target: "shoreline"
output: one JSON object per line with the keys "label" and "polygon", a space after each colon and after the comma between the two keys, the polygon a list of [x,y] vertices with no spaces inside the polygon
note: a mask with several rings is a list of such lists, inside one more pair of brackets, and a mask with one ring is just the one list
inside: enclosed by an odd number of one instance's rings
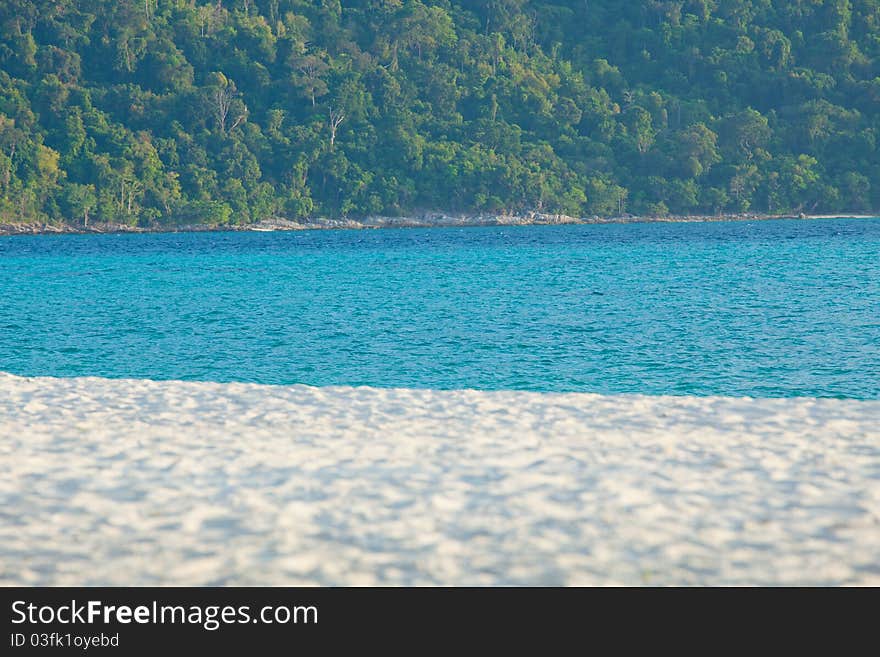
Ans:
{"label": "shoreline", "polygon": [[437,585],[877,585],[880,581],[880,482],[877,478],[880,401],[698,397],[285,386],[81,378],[18,377],[0,372],[0,450],[17,458],[0,460],[0,497],[7,519],[0,528],[0,585],[186,585],[432,586]]}
{"label": "shoreline", "polygon": [[356,219],[335,219],[317,218],[304,222],[275,218],[244,225],[220,225],[192,224],[176,226],[157,226],[145,227],[111,223],[94,225],[86,227],[77,224],[19,223],[0,223],[0,236],[30,235],[167,233],[216,232],[287,232],[313,230],[337,230],[342,229],[359,230],[401,228],[436,228],[547,225],[598,225],[652,223],[738,222],[775,220],[872,219],[878,215],[853,213],[801,214],[730,213],[715,215],[675,215],[659,216],[627,215],[612,217],[574,217],[560,214],[526,213],[521,215],[426,212],[403,216],[379,216]]}

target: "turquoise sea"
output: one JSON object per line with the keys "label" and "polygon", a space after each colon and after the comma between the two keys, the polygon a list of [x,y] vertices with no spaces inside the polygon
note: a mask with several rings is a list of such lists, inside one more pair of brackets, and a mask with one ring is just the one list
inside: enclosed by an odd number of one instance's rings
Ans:
{"label": "turquoise sea", "polygon": [[505,389],[615,393],[880,398],[880,219],[826,220],[284,232],[34,236],[0,237],[0,370],[22,375],[83,376],[394,387]]}

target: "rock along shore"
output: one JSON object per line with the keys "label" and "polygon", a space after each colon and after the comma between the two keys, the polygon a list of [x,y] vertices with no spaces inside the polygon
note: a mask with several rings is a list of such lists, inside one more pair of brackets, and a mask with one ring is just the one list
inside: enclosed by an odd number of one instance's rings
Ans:
{"label": "rock along shore", "polygon": [[669,222],[746,221],[799,218],[806,219],[835,218],[866,218],[870,215],[849,214],[819,215],[775,215],[756,213],[705,215],[678,215],[656,216],[625,215],[613,217],[574,217],[566,215],[533,212],[515,215],[488,213],[479,214],[462,213],[425,212],[402,216],[374,216],[362,218],[314,218],[300,222],[276,217],[249,224],[215,225],[200,224],[168,225],[145,227],[114,223],[95,223],[86,227],[79,223],[0,223],[0,235],[72,234],[191,232],[254,231],[258,232],[341,229],[356,229],[495,226],[640,223]]}

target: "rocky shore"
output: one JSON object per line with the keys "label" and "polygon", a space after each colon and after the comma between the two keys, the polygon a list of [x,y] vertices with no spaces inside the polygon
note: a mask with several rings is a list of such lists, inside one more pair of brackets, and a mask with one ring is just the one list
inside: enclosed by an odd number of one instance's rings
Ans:
{"label": "rocky shore", "polygon": [[603,224],[729,221],[753,221],[777,219],[867,218],[871,216],[851,213],[812,215],[746,213],[707,215],[672,215],[660,216],[624,215],[612,217],[582,217],[534,212],[519,214],[422,212],[404,216],[374,216],[362,218],[313,218],[301,221],[294,221],[282,218],[271,218],[248,224],[210,225],[206,224],[162,225],[144,227],[115,223],[94,223],[86,227],[79,223],[0,223],[0,235],[71,234],[194,232],[237,231],[254,231],[258,232],[312,230],[448,227],[545,225],[580,224]]}

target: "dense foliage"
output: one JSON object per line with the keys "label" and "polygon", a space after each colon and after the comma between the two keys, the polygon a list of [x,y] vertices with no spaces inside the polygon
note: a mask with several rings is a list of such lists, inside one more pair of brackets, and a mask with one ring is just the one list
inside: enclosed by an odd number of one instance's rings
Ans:
{"label": "dense foliage", "polygon": [[142,225],[186,222],[245,223],[268,217],[350,216],[401,213],[422,209],[590,214],[745,211],[867,211],[880,209],[880,112],[880,0],[359,0],[4,0],[0,5],[0,221],[111,221]]}

